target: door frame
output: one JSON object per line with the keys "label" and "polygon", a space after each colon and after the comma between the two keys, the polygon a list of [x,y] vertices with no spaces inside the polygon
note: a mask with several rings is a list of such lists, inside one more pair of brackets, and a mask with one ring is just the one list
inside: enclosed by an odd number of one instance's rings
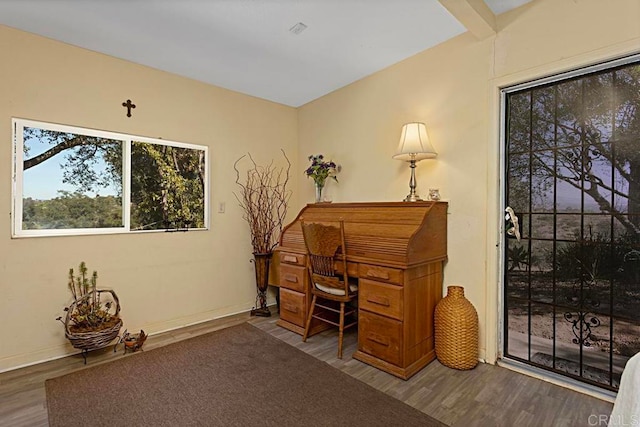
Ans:
{"label": "door frame", "polygon": [[579,70],[600,63],[618,60],[639,54],[637,43],[627,42],[616,46],[603,48],[511,74],[496,76],[488,82],[489,123],[488,128],[487,187],[487,233],[486,250],[487,258],[486,281],[486,316],[485,320],[486,330],[485,352],[486,362],[503,366],[603,399],[611,401],[615,398],[615,392],[611,392],[559,376],[518,363],[514,363],[503,358],[504,336],[504,303],[503,299],[504,277],[504,262],[505,240],[503,236],[504,230],[506,145],[504,133],[505,107],[504,103],[505,89],[510,89],[527,84],[533,81],[540,82],[546,79],[557,79],[558,75],[581,74]]}

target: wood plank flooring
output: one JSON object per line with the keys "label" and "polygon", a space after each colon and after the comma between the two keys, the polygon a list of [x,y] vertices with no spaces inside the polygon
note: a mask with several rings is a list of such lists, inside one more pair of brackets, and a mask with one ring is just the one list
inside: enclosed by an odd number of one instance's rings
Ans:
{"label": "wood plank flooring", "polygon": [[[470,371],[459,371],[447,368],[435,361],[430,364],[408,381],[404,381],[351,358],[357,346],[357,331],[353,329],[345,333],[343,360],[337,359],[337,331],[330,330],[309,338],[307,343],[302,343],[300,336],[275,325],[278,315],[267,318],[252,318],[244,313],[149,337],[144,346],[145,351],[195,336],[248,321],[261,329],[366,383],[424,412],[450,426],[580,426],[597,425],[597,417],[611,413],[612,404],[601,400],[493,365],[482,364]],[[48,378],[59,376],[85,368],[81,355],[77,355],[0,374],[0,426],[48,426],[44,382]],[[111,348],[90,353],[86,367],[90,367],[124,357],[121,345],[115,354]]]}

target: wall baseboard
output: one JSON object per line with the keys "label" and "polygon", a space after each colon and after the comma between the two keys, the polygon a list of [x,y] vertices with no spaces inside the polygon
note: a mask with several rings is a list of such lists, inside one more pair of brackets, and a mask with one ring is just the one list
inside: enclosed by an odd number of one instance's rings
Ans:
{"label": "wall baseboard", "polygon": [[[177,330],[202,323],[242,314],[244,313],[248,314],[253,306],[253,303],[227,307],[223,309],[213,310],[153,324],[143,325],[141,327],[123,326],[122,333],[126,328],[130,331],[145,330],[151,336]],[[78,355],[79,351],[71,346],[69,342],[65,340],[65,343],[57,346],[40,349],[33,352],[17,354],[0,359],[0,373],[11,371],[71,356]],[[276,305],[273,302],[270,306]],[[115,345],[115,341],[111,345]]]}

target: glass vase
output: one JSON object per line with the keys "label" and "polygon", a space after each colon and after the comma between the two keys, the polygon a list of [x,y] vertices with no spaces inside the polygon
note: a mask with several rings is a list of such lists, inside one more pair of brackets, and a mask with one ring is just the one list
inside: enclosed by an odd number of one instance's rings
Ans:
{"label": "glass vase", "polygon": [[315,203],[321,203],[323,200],[323,192],[324,184],[319,183],[315,183]]}

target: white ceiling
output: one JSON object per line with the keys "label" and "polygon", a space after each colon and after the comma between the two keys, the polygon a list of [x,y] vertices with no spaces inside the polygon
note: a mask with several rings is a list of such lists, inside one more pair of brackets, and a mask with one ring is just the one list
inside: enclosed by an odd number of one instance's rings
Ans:
{"label": "white ceiling", "polygon": [[[438,0],[1,0],[0,5],[0,23],[67,43],[261,98],[297,107],[464,32],[466,28],[451,15]],[[484,0],[496,15],[531,0]],[[297,36],[288,30],[300,21],[309,27]]]}

